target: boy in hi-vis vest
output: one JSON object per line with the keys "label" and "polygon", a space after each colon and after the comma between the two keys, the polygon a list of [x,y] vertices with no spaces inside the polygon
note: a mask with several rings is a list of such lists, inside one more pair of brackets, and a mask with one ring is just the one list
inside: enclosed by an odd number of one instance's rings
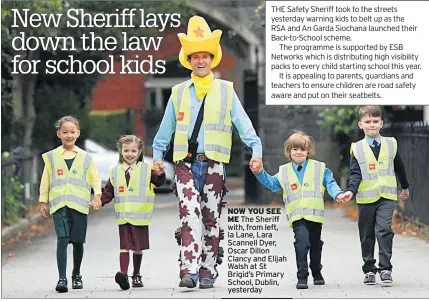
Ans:
{"label": "boy in hi-vis vest", "polygon": [[114,207],[116,214],[116,221],[119,226],[120,246],[120,271],[115,275],[115,280],[119,285],[121,289],[126,290],[130,288],[128,277],[128,268],[130,259],[129,250],[133,250],[133,262],[132,287],[143,287],[140,272],[140,268],[142,260],[142,250],[149,250],[149,231],[148,227],[152,222],[152,216],[155,194],[153,188],[154,185],[158,187],[164,185],[166,180],[165,173],[152,171],[152,164],[142,162],[143,154],[143,143],[142,139],[133,135],[124,135],[119,138],[117,145],[119,153],[119,163],[110,170],[110,177],[104,189],[101,197],[101,201],[93,202],[94,209],[98,210],[103,206],[114,200]]}
{"label": "boy in hi-vis vest", "polygon": [[308,251],[310,254],[310,267],[315,285],[324,285],[325,281],[321,273],[321,255],[323,243],[321,236],[322,225],[324,221],[324,192],[326,188],[330,196],[338,202],[342,202],[344,196],[342,191],[336,182],[331,171],[326,167],[325,163],[309,159],[314,153],[314,143],[312,138],[303,132],[297,131],[288,138],[284,145],[284,153],[292,162],[280,166],[278,173],[272,176],[265,171],[261,165],[251,163],[250,167],[260,183],[274,192],[283,190],[283,199],[288,223],[293,229],[295,236],[294,245],[295,249],[298,281],[296,287],[298,289],[308,289],[307,279],[309,275],[307,261]]}
{"label": "boy in hi-vis vest", "polygon": [[56,253],[59,276],[59,280],[55,290],[61,293],[68,291],[66,272],[67,262],[67,247],[69,243],[73,243],[73,260],[72,289],[83,289],[83,284],[80,269],[82,260],[86,235],[91,193],[92,186],[95,196],[94,200],[100,200],[101,190],[101,180],[91,156],[74,144],[80,134],[79,123],[77,119],[71,116],[64,116],[56,123],[57,135],[61,140],[62,145],[42,155],[45,165],[41,179],[40,190],[41,215],[46,218],[48,214],[48,209],[53,218],[57,239],[57,249]]}
{"label": "boy in hi-vis vest", "polygon": [[[392,218],[395,205],[394,201],[398,199],[396,177],[397,175],[403,190],[400,195],[401,200],[407,200],[409,195],[407,178],[404,165],[397,148],[396,138],[380,136],[380,130],[383,124],[381,107],[372,105],[361,107],[359,111],[359,127],[365,132],[365,138],[351,145],[350,175],[345,199],[347,203],[355,194],[359,216],[358,225],[361,244],[362,256],[364,262],[362,269],[365,274],[364,283],[370,285],[376,284],[375,273],[379,272],[382,285],[392,285],[392,267],[391,263],[393,238],[394,234],[392,228]],[[375,266],[374,252],[376,238],[379,246],[379,269]]]}

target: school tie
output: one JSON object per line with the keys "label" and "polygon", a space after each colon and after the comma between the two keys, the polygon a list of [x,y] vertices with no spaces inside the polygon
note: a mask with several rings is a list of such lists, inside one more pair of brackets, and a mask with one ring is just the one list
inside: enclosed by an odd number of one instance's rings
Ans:
{"label": "school tie", "polygon": [[373,147],[376,148],[380,145],[379,144],[375,139],[373,142]]}
{"label": "school tie", "polygon": [[302,167],[300,164],[297,168],[297,170],[299,173],[302,169]]}

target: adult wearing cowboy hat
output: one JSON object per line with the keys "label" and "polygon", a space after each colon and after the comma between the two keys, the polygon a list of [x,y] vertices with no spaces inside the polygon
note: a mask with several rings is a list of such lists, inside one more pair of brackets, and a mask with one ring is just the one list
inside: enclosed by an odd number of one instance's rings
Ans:
{"label": "adult wearing cowboy hat", "polygon": [[[200,288],[212,288],[217,276],[216,263],[219,252],[219,220],[223,197],[226,193],[225,182],[225,166],[230,160],[232,140],[232,126],[235,126],[241,139],[252,151],[253,155],[250,164],[262,165],[262,147],[260,139],[257,135],[249,118],[242,106],[233,88],[232,82],[216,79],[211,70],[220,63],[222,56],[220,40],[223,31],[217,30],[211,31],[206,21],[201,16],[195,16],[189,19],[187,34],[179,33],[178,36],[182,47],[179,54],[179,61],[186,68],[192,70],[191,79],[174,86],[159,129],[153,143],[154,170],[163,170],[163,158],[174,132],[173,159],[176,165],[176,192],[180,201],[179,212],[181,223],[180,287],[194,288],[200,281]],[[199,129],[197,119],[201,109],[202,122]],[[193,135],[195,123],[197,131]]]}

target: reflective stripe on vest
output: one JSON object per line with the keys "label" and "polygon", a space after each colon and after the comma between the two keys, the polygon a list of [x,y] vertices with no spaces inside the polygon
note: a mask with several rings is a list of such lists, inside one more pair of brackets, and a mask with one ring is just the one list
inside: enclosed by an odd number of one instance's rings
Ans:
{"label": "reflective stripe on vest", "polygon": [[291,213],[286,215],[288,222],[293,216],[298,215],[308,215],[324,217],[324,210],[317,209],[301,208],[297,208]]}
{"label": "reflective stripe on vest", "polygon": [[356,197],[357,203],[372,203],[377,201],[380,197],[384,197],[388,199],[397,200],[397,187],[396,178],[393,161],[396,154],[395,143],[394,138],[381,137],[380,153],[377,161],[368,143],[364,139],[357,142],[352,145],[352,151],[360,167],[362,178]]}
{"label": "reflective stripe on vest", "polygon": [[[70,207],[84,214],[89,213],[89,206],[91,186],[86,179],[87,175],[92,159],[86,152],[79,152],[76,156],[70,170],[59,153],[59,148],[45,153],[50,169],[49,203],[50,213],[52,214],[57,210],[65,206]],[[81,173],[80,178],[72,177],[71,173],[76,174]],[[82,163],[82,158],[83,160],[83,166],[80,166],[75,169],[75,164]],[[62,170],[61,176],[57,173]],[[85,155],[84,159],[81,157]]]}
{"label": "reflective stripe on vest", "polygon": [[[230,112],[232,105],[232,86],[230,96],[228,96],[228,82],[226,81],[215,79],[213,85],[220,85],[220,95],[213,95],[217,88],[210,90],[206,97],[212,99],[220,96],[220,108],[218,123],[210,123],[205,117],[203,121],[204,131],[204,150],[207,157],[213,160],[221,162],[228,163],[230,158],[232,141],[232,124],[230,118]],[[181,108],[184,92],[189,93],[185,90],[189,85],[191,81],[185,81],[177,86],[177,95],[173,94],[176,100],[175,106],[176,120],[176,135],[174,141],[173,161],[177,162],[185,158],[188,151],[188,136],[190,117],[182,115],[180,121],[178,117],[178,113],[190,115],[191,111],[190,107],[185,109]],[[206,99],[204,117],[211,113],[206,110],[214,104],[208,104]],[[215,135],[211,140],[210,138],[213,132],[221,134]],[[213,139],[221,139],[217,144]],[[221,143],[222,139],[226,139],[225,143]],[[223,132],[227,136],[221,136]],[[190,96],[188,96],[188,100],[190,103]],[[227,122],[227,117],[230,122]]]}
{"label": "reflective stripe on vest", "polygon": [[143,220],[148,220],[152,219],[152,214],[144,213],[138,213],[120,212],[116,212],[116,219],[120,219]]}
{"label": "reflective stripe on vest", "polygon": [[324,223],[324,206],[323,195],[324,193],[323,178],[325,170],[325,164],[314,160],[308,160],[302,184],[300,184],[297,176],[294,171],[291,162],[279,167],[279,179],[283,192],[283,199],[285,206],[287,220],[290,226],[292,226],[293,222],[302,218],[315,222]]}

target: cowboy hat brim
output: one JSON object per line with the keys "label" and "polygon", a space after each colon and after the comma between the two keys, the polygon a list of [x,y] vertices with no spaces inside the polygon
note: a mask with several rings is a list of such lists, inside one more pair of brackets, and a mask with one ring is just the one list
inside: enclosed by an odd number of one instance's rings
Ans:
{"label": "cowboy hat brim", "polygon": [[[179,60],[183,67],[188,68],[186,69],[192,70],[192,67],[188,61],[188,55],[185,55],[184,48],[182,47],[179,53]],[[222,50],[220,45],[218,45],[217,48],[218,48],[216,52],[211,54],[215,55],[212,61],[211,68],[214,68],[219,65],[220,62],[222,58]],[[201,50],[199,51],[195,51],[198,52],[210,52],[206,50]]]}

